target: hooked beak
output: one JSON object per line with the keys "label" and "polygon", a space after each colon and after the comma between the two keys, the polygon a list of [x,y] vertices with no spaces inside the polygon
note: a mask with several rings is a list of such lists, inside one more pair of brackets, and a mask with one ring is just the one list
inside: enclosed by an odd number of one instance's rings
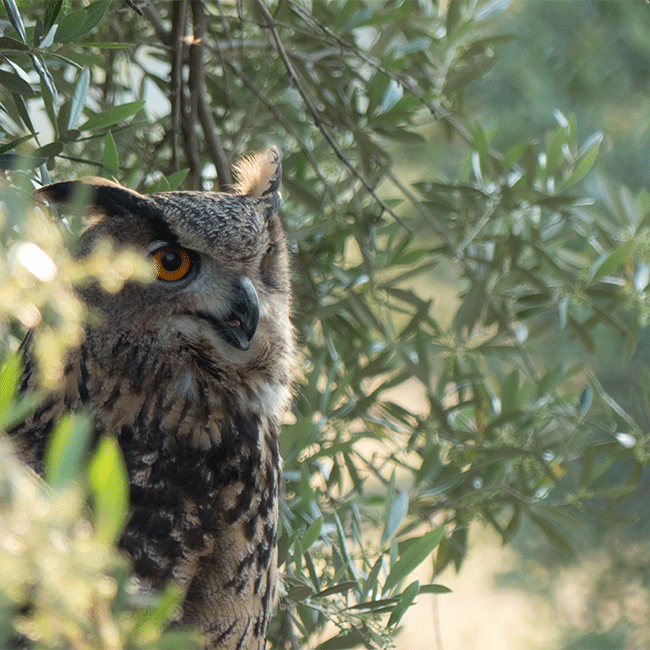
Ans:
{"label": "hooked beak", "polygon": [[260,312],[259,301],[256,291],[250,279],[244,275],[237,279],[233,285],[232,301],[230,307],[230,311],[222,318],[217,318],[213,315],[206,312],[197,312],[198,316],[209,322],[213,329],[225,342],[242,351],[248,350],[258,325]]}

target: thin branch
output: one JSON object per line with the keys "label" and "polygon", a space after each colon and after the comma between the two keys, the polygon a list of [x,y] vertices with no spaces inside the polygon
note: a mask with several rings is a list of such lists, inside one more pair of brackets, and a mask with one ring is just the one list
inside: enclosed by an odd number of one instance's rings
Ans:
{"label": "thin branch", "polygon": [[266,5],[264,0],[256,0],[257,5],[264,16],[269,30],[272,36],[279,54],[289,75],[294,83],[302,99],[316,126],[335,153],[339,159],[353,176],[357,178],[381,207],[385,211],[391,215],[400,225],[410,232],[412,228],[401,219],[377,194],[374,188],[364,175],[355,168],[340,148],[338,144],[327,128],[320,114],[315,107],[291,61],[275,27],[275,22]]}
{"label": "thin branch", "polygon": [[180,139],[182,124],[182,73],[184,49],[184,40],[188,0],[179,0],[173,4],[172,32],[171,36],[172,54],[170,77],[170,92],[171,112],[172,166],[175,171],[180,169],[179,159]]}
{"label": "thin branch", "polygon": [[207,103],[205,87],[204,51],[206,28],[206,22],[203,4],[202,0],[192,0],[192,11],[194,35],[194,40],[190,49],[190,88],[192,95],[192,120],[190,127],[194,122],[194,114],[198,117],[205,139],[207,150],[216,170],[219,189],[224,189],[232,184],[229,162],[224,150],[210,109]]}
{"label": "thin branch", "polygon": [[157,11],[150,1],[152,0],[147,0],[146,4],[143,5],[141,9],[144,16],[148,19],[160,41],[166,46],[170,46],[172,39],[170,32],[165,27]]}
{"label": "thin branch", "polygon": [[[452,240],[447,231],[429,209],[388,169],[387,176],[417,210],[420,214],[433,228],[449,248],[453,255],[461,264],[465,272],[473,283],[479,283],[480,279],[472,266],[461,250]],[[507,317],[493,298],[486,291],[486,302],[494,313],[499,323],[510,336],[525,365],[534,381],[539,381],[540,376],[531,356],[518,339]]]}
{"label": "thin branch", "polygon": [[193,34],[189,47],[189,58],[188,89],[189,93],[188,110],[183,110],[183,128],[185,139],[185,153],[190,169],[189,185],[192,190],[202,190],[201,166],[197,131],[195,126],[198,122],[198,111],[199,97],[203,90],[203,39],[204,25],[201,19],[202,11],[202,3],[193,0],[191,4],[192,8]]}
{"label": "thin branch", "polygon": [[326,192],[332,200],[336,200],[337,196],[327,180],[321,173],[318,162],[310,151],[301,140],[299,135],[275,104],[270,101],[255,85],[251,83],[247,76],[242,73],[231,61],[224,60],[224,62],[238,77],[250,92],[254,94],[259,100],[263,102],[268,109],[282,126],[296,141],[312,166],[316,174],[322,183]]}
{"label": "thin branch", "polygon": [[[462,124],[452,117],[450,112],[438,102],[428,100],[418,88],[394,72],[387,69],[375,58],[367,54],[338,36],[335,32],[319,21],[294,2],[291,2],[293,9],[302,16],[305,21],[310,23],[321,30],[341,47],[400,85],[406,91],[416,97],[431,114],[436,119],[442,120],[452,127],[457,134],[470,145],[473,141],[471,134]],[[490,157],[499,162],[503,161],[503,154],[488,146],[487,152]],[[522,171],[518,165],[512,165],[513,170]]]}

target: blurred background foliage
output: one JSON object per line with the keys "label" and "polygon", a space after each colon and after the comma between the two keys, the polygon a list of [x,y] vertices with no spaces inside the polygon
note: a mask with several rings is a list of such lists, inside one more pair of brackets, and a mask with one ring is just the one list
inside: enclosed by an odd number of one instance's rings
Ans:
{"label": "blurred background foliage", "polygon": [[[283,217],[294,248],[295,318],[304,361],[293,413],[282,434],[286,487],[279,552],[286,591],[270,633],[272,648],[388,648],[410,603],[446,591],[436,580],[448,566],[460,569],[479,521],[518,549],[522,566],[503,578],[522,582],[532,561],[550,574],[608,546],[586,599],[595,615],[577,625],[559,617],[564,647],[643,647],[648,622],[622,605],[633,586],[640,601],[648,600],[645,490],[650,456],[646,291],[650,275],[646,155],[649,7],[637,2],[433,1],[201,1],[3,1],[0,44],[0,148],[2,223],[0,307],[4,361],[0,397],[5,429],[29,411],[55,381],[66,349],[78,342],[86,316],[72,289],[96,276],[110,292],[126,281],[146,281],[145,270],[132,253],[105,248],[81,265],[68,253],[83,222],[80,209],[59,219],[32,205],[29,194],[43,182],[100,174],[144,192],[171,189],[227,189],[231,163],[237,156],[275,143],[283,152]],[[10,636],[10,621],[37,644],[55,647],[172,647],[182,632],[163,630],[179,597],[172,592],[145,602],[128,581],[127,561],[111,549],[127,504],[119,451],[109,436],[87,457],[87,425],[82,416],[60,423],[50,446],[44,488],[8,458],[2,463],[0,561],[2,591],[0,635]],[[38,545],[53,539],[79,561],[47,561],[83,586],[72,618],[67,588],[57,592],[38,563]],[[18,342],[31,327],[40,353],[42,382],[36,393],[16,398]],[[412,571],[427,562],[426,585],[412,578]]]}

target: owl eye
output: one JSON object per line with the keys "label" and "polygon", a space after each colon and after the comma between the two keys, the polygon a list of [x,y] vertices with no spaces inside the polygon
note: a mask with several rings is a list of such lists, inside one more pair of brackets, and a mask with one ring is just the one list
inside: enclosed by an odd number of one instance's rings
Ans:
{"label": "owl eye", "polygon": [[162,247],[152,253],[154,264],[154,270],[156,277],[167,282],[172,282],[180,280],[187,276],[192,267],[192,258],[186,250],[180,248]]}

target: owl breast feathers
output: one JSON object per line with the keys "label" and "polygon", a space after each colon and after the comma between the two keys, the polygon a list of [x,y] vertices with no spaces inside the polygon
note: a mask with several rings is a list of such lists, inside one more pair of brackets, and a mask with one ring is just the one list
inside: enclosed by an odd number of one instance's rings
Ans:
{"label": "owl breast feathers", "polygon": [[[92,409],[96,437],[105,431],[117,435],[125,458],[130,484],[131,515],[119,544],[132,555],[135,572],[145,588],[157,589],[172,579],[186,588],[181,621],[204,632],[208,648],[263,649],[276,592],[276,550],[280,461],[277,435],[289,401],[295,358],[293,332],[290,320],[290,277],[287,245],[279,215],[281,168],[276,148],[244,160],[236,169],[239,180],[232,193],[175,192],[142,195],[105,180],[93,178],[44,186],[37,194],[51,202],[70,202],[81,183],[90,187],[95,220],[83,235],[78,256],[88,255],[99,240],[108,236],[120,245],[136,247],[151,257],[157,279],[151,284],[128,283],[118,294],[109,294],[92,285],[79,291],[84,301],[101,315],[100,324],[88,327],[83,344],[68,359],[61,388],[12,432],[21,457],[40,473],[47,436],[62,413],[83,407]],[[27,336],[24,390],[33,383]]]}

